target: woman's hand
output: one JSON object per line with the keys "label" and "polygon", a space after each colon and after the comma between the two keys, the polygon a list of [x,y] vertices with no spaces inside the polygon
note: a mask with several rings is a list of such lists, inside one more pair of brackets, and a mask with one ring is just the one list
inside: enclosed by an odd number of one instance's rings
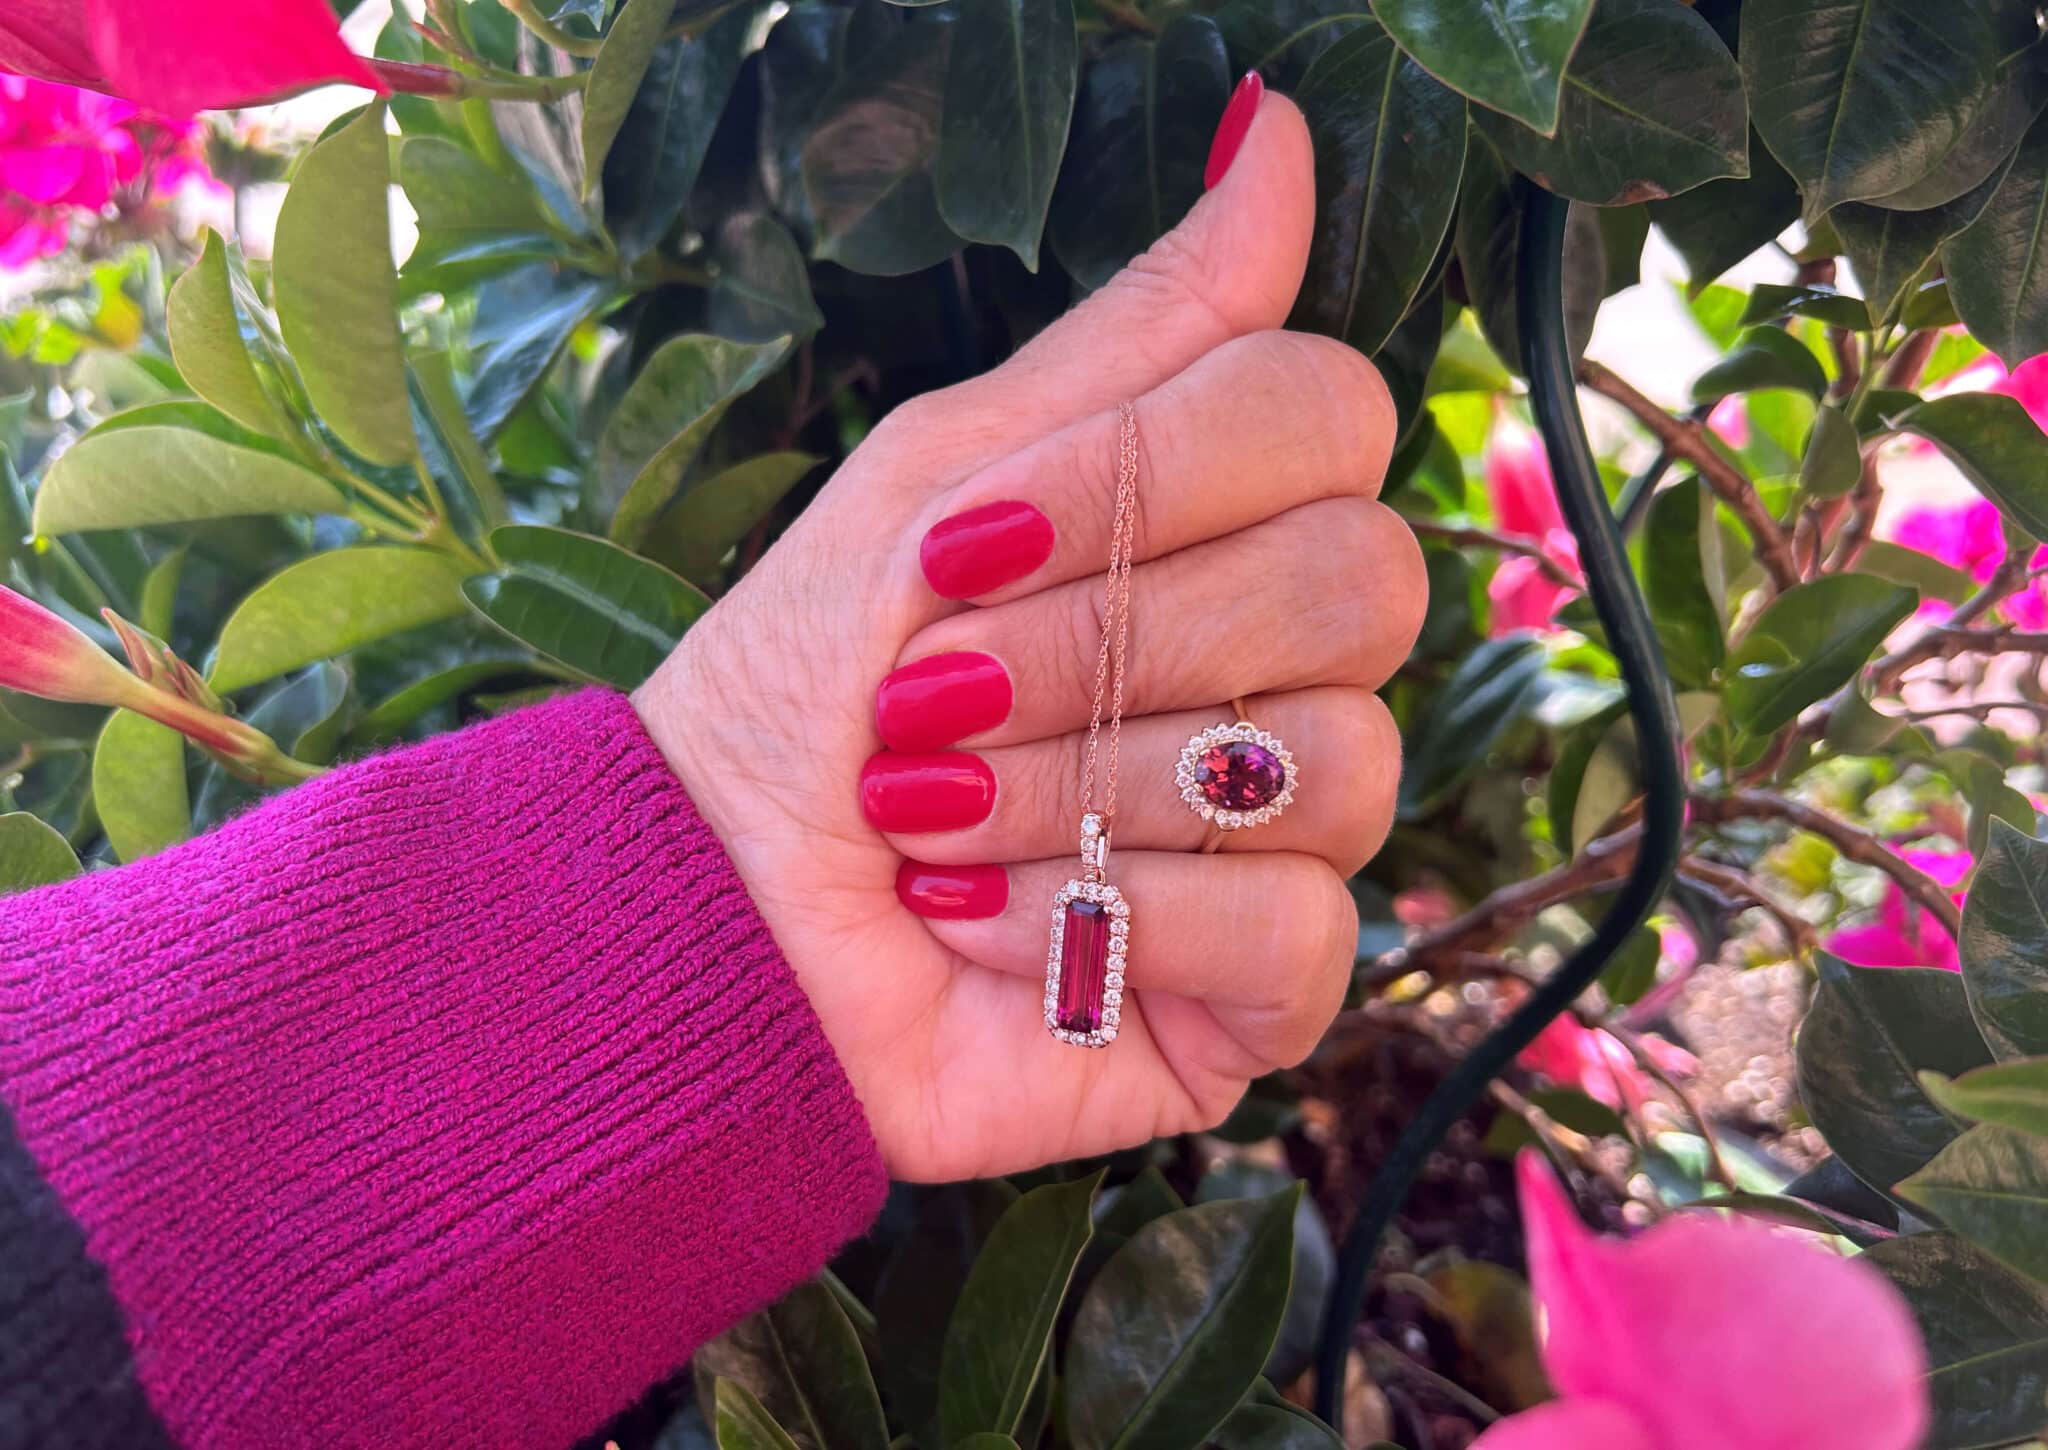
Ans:
{"label": "woman's hand", "polygon": [[[1344,880],[1375,852],[1389,826],[1400,761],[1397,729],[1373,692],[1403,660],[1423,617],[1426,583],[1417,545],[1396,516],[1375,500],[1395,432],[1393,408],[1373,367],[1341,343],[1280,331],[1301,282],[1315,215],[1311,144],[1293,105],[1266,97],[1226,174],[1174,233],[996,372],[897,409],[857,451],[776,548],[703,620],[634,700],[643,720],[727,849],[821,1018],[896,1178],[935,1180],[998,1174],[1216,1124],[1255,1076],[1304,1057],[1338,1008],[1353,958],[1357,922]],[[1041,1020],[1052,893],[1076,873],[1082,749],[1091,703],[1117,466],[1117,403],[1135,402],[1142,443],[1119,809],[1109,875],[1131,902],[1133,928],[1120,1036],[1101,1052],[1056,1043]],[[1221,854],[1198,854],[1209,827],[1178,799],[1172,768],[1189,735],[1229,718],[1234,696],[1298,758],[1301,794],[1277,822],[1228,835]]]}

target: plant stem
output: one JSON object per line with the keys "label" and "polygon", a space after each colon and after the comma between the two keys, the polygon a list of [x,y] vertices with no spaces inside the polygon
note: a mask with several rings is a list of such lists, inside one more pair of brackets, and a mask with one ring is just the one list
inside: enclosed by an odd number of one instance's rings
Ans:
{"label": "plant stem", "polygon": [[1972,641],[1984,638],[1985,633],[1963,628],[1984,615],[2016,591],[2028,578],[2028,562],[2036,546],[2029,542],[2014,546],[1991,577],[1970,598],[1959,604],[1943,625],[1934,627],[1878,661],[1872,668],[1872,684],[1881,693],[1895,690],[1910,667],[1933,658],[1950,658],[1967,651]]}
{"label": "plant stem", "polygon": [[1403,520],[1417,536],[1439,538],[1459,546],[1482,547],[1535,560],[1547,578],[1565,588],[1583,589],[1583,581],[1546,553],[1537,541],[1483,528],[1455,526],[1403,514]]}
{"label": "plant stem", "polygon": [[530,32],[545,44],[571,55],[587,58],[594,57],[601,47],[601,40],[572,34],[538,11],[530,0],[501,0],[501,4]]}
{"label": "plant stem", "polygon": [[386,87],[395,92],[444,99],[484,99],[550,102],[582,89],[588,82],[588,71],[579,71],[557,76],[530,76],[498,71],[471,76],[442,66],[411,62],[372,60],[368,63]]}

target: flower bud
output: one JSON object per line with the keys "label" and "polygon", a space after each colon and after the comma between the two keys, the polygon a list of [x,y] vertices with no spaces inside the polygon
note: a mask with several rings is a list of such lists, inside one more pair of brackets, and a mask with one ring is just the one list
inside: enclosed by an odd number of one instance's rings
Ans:
{"label": "flower bud", "polygon": [[97,704],[120,704],[141,683],[87,636],[43,606],[14,591],[0,588],[0,685],[51,700]]}

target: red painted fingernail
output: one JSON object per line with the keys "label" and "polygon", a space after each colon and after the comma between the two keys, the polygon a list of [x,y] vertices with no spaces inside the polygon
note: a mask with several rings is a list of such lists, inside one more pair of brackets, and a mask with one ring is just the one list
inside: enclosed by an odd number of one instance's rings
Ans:
{"label": "red painted fingernail", "polygon": [[1259,109],[1265,90],[1264,82],[1256,70],[1246,74],[1234,92],[1215,133],[1205,171],[1205,189],[1213,189],[1226,175],[1240,148]]}
{"label": "red painted fingernail", "polygon": [[1012,684],[1000,660],[980,652],[955,652],[930,657],[899,668],[883,679],[876,695],[876,721],[883,743],[895,751],[920,751],[941,748],[1000,724],[1009,716],[1013,702]]}
{"label": "red painted fingernail", "polygon": [[946,920],[986,919],[1002,914],[1008,901],[1008,875],[1004,867],[988,865],[938,866],[907,860],[900,865],[896,884],[898,897],[911,912],[926,918]]}
{"label": "red painted fingernail", "polygon": [[861,808],[870,823],[880,830],[894,832],[925,832],[959,829],[977,824],[989,817],[997,791],[991,767],[974,755],[958,752],[916,755],[883,753],[872,756],[863,768],[860,783]]}
{"label": "red painted fingernail", "polygon": [[1051,521],[1035,507],[1022,502],[1000,501],[983,505],[939,522],[926,534],[919,553],[925,578],[936,593],[948,599],[966,599],[985,594],[1032,573],[1049,559],[1055,539]]}

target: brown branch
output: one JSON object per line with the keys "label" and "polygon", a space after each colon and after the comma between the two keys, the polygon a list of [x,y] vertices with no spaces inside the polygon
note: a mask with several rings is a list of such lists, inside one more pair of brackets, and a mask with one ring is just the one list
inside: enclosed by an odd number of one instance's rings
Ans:
{"label": "brown branch", "polygon": [[1770,896],[1762,884],[1738,868],[1688,855],[1679,865],[1679,875],[1695,885],[1708,888],[1719,898],[1722,905],[1732,911],[1753,908],[1761,910],[1773,920],[1796,957],[1814,946],[1814,933],[1811,926],[1793,914]]}
{"label": "brown branch", "polygon": [[1910,334],[1893,353],[1881,376],[1882,386],[1892,389],[1911,389],[1917,386],[1921,375],[1931,357],[1940,335],[1937,330],[1923,329]]}
{"label": "brown branch", "polygon": [[[1983,632],[1970,632],[1963,628],[1990,611],[2017,590],[2027,579],[2028,561],[2035,546],[2030,542],[2012,547],[1993,575],[1968,599],[1959,604],[1943,625],[1933,627],[1879,660],[1872,668],[1872,684],[1880,694],[1895,691],[1906,672],[1918,663],[1937,658],[1951,658],[1969,650],[1968,636],[1982,637]],[[1959,644],[1954,640],[1957,633],[1967,637]]]}
{"label": "brown branch", "polygon": [[1703,824],[1719,824],[1738,819],[1775,819],[1825,838],[1849,859],[1882,871],[1898,885],[1906,896],[1941,923],[1953,936],[1960,932],[1960,911],[1946,889],[1925,872],[1907,862],[1874,835],[1836,817],[1792,799],[1761,790],[1741,790],[1725,795],[1696,795],[1691,799],[1692,819]]}
{"label": "brown branch", "polygon": [[1708,487],[1737,515],[1751,535],[1755,553],[1779,591],[1789,590],[1801,581],[1787,537],[1747,477],[1713,446],[1702,423],[1675,417],[1603,365],[1588,358],[1580,364],[1580,379],[1587,387],[1619,404],[1641,422],[1673,456],[1691,463]]}
{"label": "brown branch", "polygon": [[1882,497],[1882,488],[1873,451],[1864,455],[1860,478],[1846,501],[1851,511],[1849,522],[1844,528],[1823,572],[1841,572],[1853,567],[1871,538]]}
{"label": "brown branch", "polygon": [[1546,553],[1537,541],[1482,528],[1452,526],[1403,514],[1403,520],[1417,536],[1441,539],[1461,547],[1485,547],[1535,560],[1549,579],[1563,587],[1582,589],[1585,582]]}
{"label": "brown branch", "polygon": [[1862,376],[1862,367],[1855,334],[1843,328],[1830,326],[1827,330],[1827,339],[1836,359],[1838,374],[1830,389],[1830,396],[1836,400],[1846,399],[1855,393]]}

